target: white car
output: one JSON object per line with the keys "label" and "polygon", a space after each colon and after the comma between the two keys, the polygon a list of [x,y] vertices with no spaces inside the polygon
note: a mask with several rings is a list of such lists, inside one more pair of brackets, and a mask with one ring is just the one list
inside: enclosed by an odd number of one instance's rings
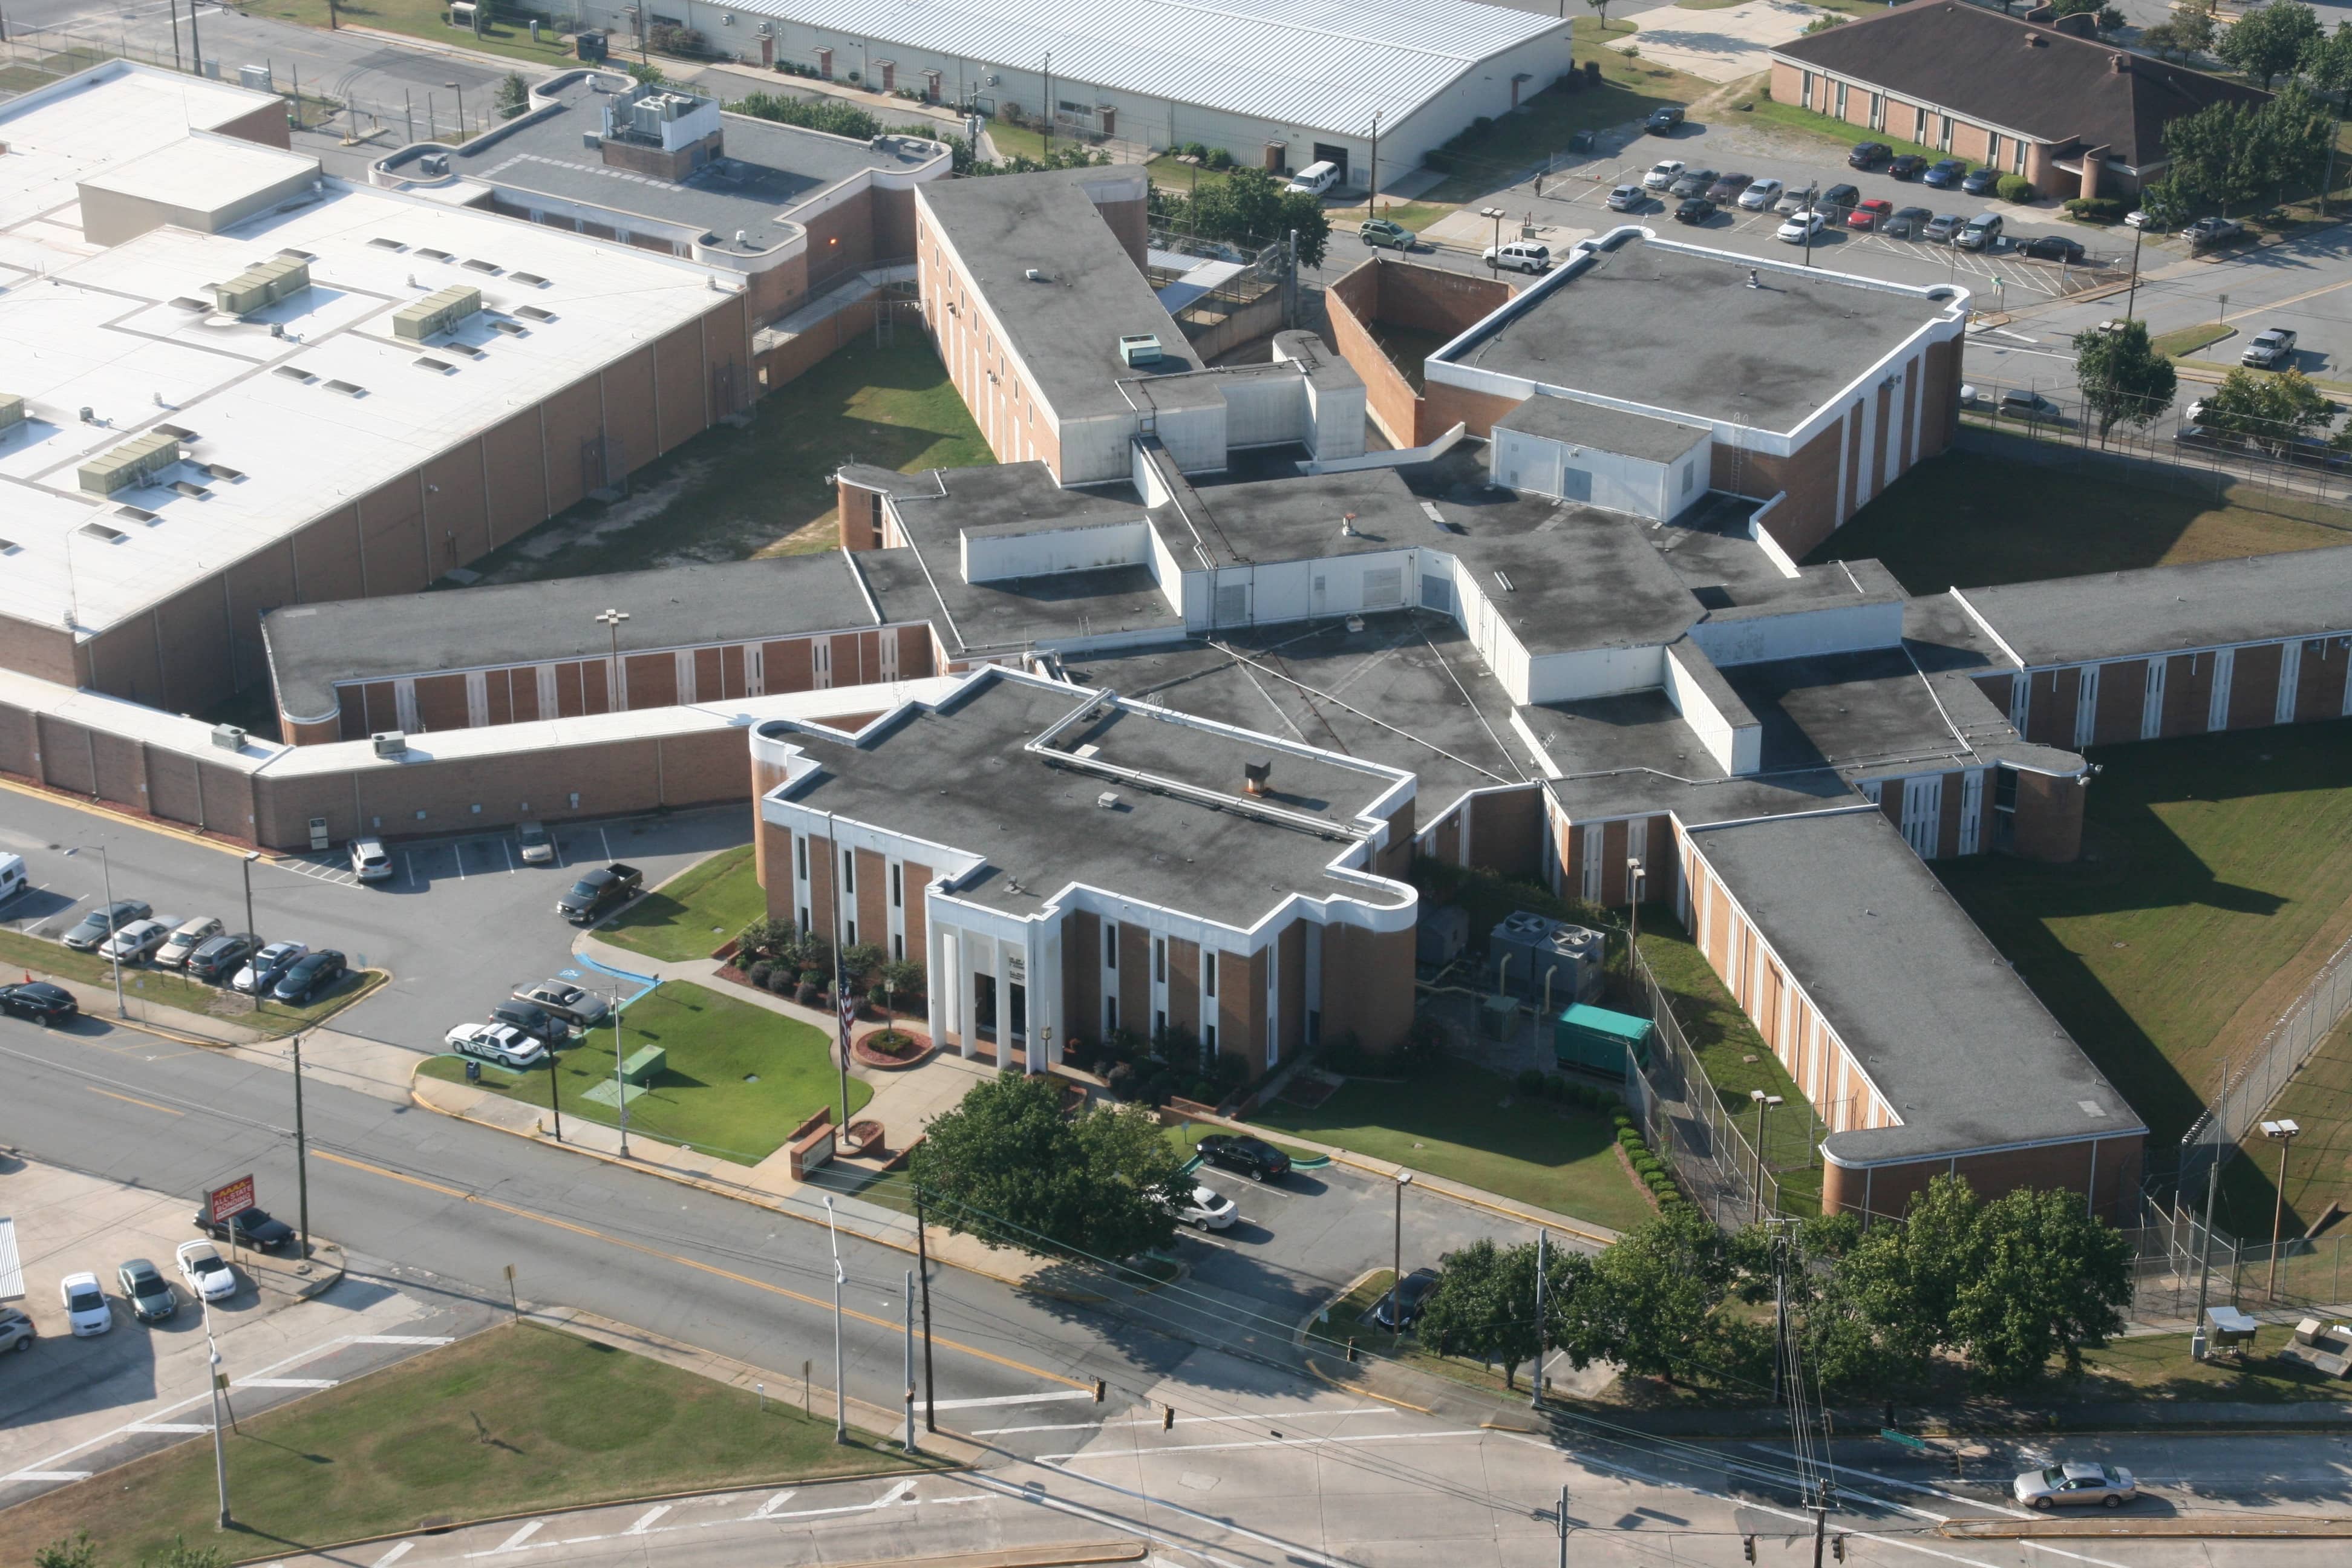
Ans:
{"label": "white car", "polygon": [[210,1241],[193,1240],[179,1245],[175,1254],[178,1269],[190,1293],[204,1301],[225,1300],[234,1294],[237,1287],[234,1271]]}
{"label": "white car", "polygon": [[1668,187],[1685,172],[1686,164],[1680,160],[1664,160],[1654,163],[1643,177],[1641,183],[1645,188],[1654,191]]}
{"label": "white car", "polygon": [[1778,203],[1786,189],[1783,183],[1774,178],[1760,178],[1750,184],[1738,196],[1737,205],[1743,210],[1760,212],[1769,210]]}
{"label": "white car", "polygon": [[516,830],[521,858],[526,864],[552,863],[555,858],[555,845],[544,823],[535,820],[519,823]]}
{"label": "white car", "polygon": [[173,925],[163,921],[151,919],[136,921],[123,927],[98,949],[100,958],[129,963],[144,959],[158,950],[172,933]]}
{"label": "white car", "polygon": [[1489,247],[1482,253],[1482,260],[1492,268],[1514,269],[1531,274],[1542,273],[1550,266],[1550,254],[1547,246],[1532,241],[1514,241],[1496,247]]}
{"label": "white car", "polygon": [[387,851],[380,839],[371,837],[362,837],[352,840],[350,846],[350,862],[355,879],[362,882],[386,879],[392,876],[394,868]]}
{"label": "white car", "polygon": [[1790,243],[1801,243],[1811,237],[1818,237],[1825,229],[1825,218],[1818,211],[1805,210],[1790,215],[1776,230],[1778,239]]}
{"label": "white car", "polygon": [[527,1068],[539,1065],[548,1054],[543,1043],[512,1025],[493,1022],[460,1025],[450,1029],[445,1039],[449,1049],[459,1055],[478,1058],[512,1068]]}
{"label": "white car", "polygon": [[1226,1229],[1232,1226],[1237,1216],[1237,1208],[1234,1202],[1204,1185],[1194,1185],[1187,1197],[1171,1205],[1180,1223],[1192,1225],[1203,1231]]}
{"label": "white car", "polygon": [[108,1332],[113,1325],[110,1309],[95,1273],[85,1271],[66,1276],[60,1282],[61,1296],[71,1332],[76,1337],[89,1337]]}
{"label": "white car", "polygon": [[286,941],[269,943],[240,968],[231,984],[231,989],[247,994],[257,994],[275,983],[292,963],[308,953],[307,944],[299,942]]}
{"label": "white car", "polygon": [[173,930],[155,955],[153,961],[160,967],[183,969],[191,954],[204,942],[223,931],[223,921],[214,917],[198,917],[183,922]]}

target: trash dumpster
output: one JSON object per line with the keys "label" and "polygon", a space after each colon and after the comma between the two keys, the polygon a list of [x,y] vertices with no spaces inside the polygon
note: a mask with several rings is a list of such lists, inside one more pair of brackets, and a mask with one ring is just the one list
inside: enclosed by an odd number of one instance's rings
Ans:
{"label": "trash dumpster", "polygon": [[1630,1062],[1646,1065],[1654,1024],[1649,1019],[1580,1004],[1569,1006],[1555,1022],[1554,1040],[1556,1060],[1561,1068],[1577,1068],[1622,1077]]}

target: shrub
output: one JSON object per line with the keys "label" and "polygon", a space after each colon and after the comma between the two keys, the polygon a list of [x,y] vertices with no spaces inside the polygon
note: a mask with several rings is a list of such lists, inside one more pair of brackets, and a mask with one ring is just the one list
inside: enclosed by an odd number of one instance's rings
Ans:
{"label": "shrub", "polygon": [[1205,1077],[1195,1077],[1185,1089],[1185,1097],[1198,1103],[1213,1105],[1218,1101],[1219,1095],[1216,1085]]}
{"label": "shrub", "polygon": [[1629,1130],[1633,1127],[1633,1119],[1621,1110],[1612,1114],[1612,1124],[1621,1131]]}
{"label": "shrub", "polygon": [[1556,1102],[1571,1102],[1574,1099],[1577,1086],[1571,1085],[1565,1079],[1556,1075],[1546,1075],[1544,1081],[1544,1088],[1547,1097]]}
{"label": "shrub", "polygon": [[1639,1135],[1629,1129],[1621,1129],[1616,1135],[1616,1140],[1621,1146],[1626,1148],[1629,1152],[1645,1147]]}
{"label": "shrub", "polygon": [[1518,1073],[1516,1081],[1516,1089],[1520,1095],[1529,1097],[1540,1096],[1545,1087],[1545,1075],[1538,1069],[1530,1068]]}
{"label": "shrub", "polygon": [[775,972],[775,966],[766,962],[753,963],[746,977],[753,987],[763,990],[768,989],[771,979]]}
{"label": "shrub", "polygon": [[1208,150],[1205,155],[1206,166],[1214,171],[1223,171],[1234,167],[1234,159],[1228,150],[1221,147]]}
{"label": "shrub", "polygon": [[2132,204],[2124,198],[2107,197],[2084,198],[2068,198],[2062,205],[2068,216],[2097,221],[2112,222],[2121,220],[2131,209]]}
{"label": "shrub", "polygon": [[2023,175],[2010,174],[2000,177],[1995,187],[1997,195],[2003,201],[2021,204],[2031,203],[2034,198],[2034,191],[2031,183]]}
{"label": "shrub", "polygon": [[1132,1064],[1122,1061],[1112,1066],[1105,1076],[1111,1093],[1122,1100],[1131,1100],[1136,1096],[1138,1073]]}

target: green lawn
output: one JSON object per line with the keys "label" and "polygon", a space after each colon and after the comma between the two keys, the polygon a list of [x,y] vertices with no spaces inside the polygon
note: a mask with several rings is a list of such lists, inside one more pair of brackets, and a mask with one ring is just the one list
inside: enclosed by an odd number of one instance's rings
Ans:
{"label": "green lawn", "polygon": [[877,348],[868,334],[858,334],[804,375],[757,401],[743,429],[724,426],[704,432],[636,474],[629,496],[612,503],[583,501],[475,563],[486,582],[502,583],[604,574],[681,563],[830,550],[837,544],[836,493],[826,476],[849,458],[906,471],[991,464],[993,458],[917,323],[902,320],[895,345]]}
{"label": "green lawn", "polygon": [[[629,1103],[629,1127],[646,1135],[751,1165],[774,1152],[801,1121],[830,1104],[839,1117],[839,1079],[829,1037],[818,1028],[689,983],[673,981],[623,1010],[622,1051],[659,1045],[667,1054],[667,1069]],[[588,1091],[611,1084],[614,1069],[613,1032],[601,1028],[559,1054],[555,1075],[563,1116],[610,1125],[618,1120],[612,1107],[584,1099]],[[541,1108],[547,1104],[548,1070],[516,1073],[484,1064],[479,1086]],[[418,1069],[425,1075],[453,1082],[465,1080],[466,1061],[453,1055],[430,1058]],[[854,1076],[849,1081],[851,1115],[871,1100],[871,1089]]]}
{"label": "green lawn", "polygon": [[630,907],[624,914],[600,929],[598,934],[613,943],[662,961],[683,962],[705,957],[766,912],[765,893],[757,881],[754,847],[747,844],[712,855]]}
{"label": "green lawn", "polygon": [[1402,1083],[1351,1079],[1312,1111],[1279,1100],[1260,1109],[1254,1120],[1275,1131],[1288,1131],[1619,1230],[1651,1217],[1649,1204],[1615,1160],[1612,1124],[1604,1114],[1513,1100],[1513,1084],[1499,1075],[1458,1062],[1433,1077]]}
{"label": "green lawn", "polygon": [[[222,991],[168,970],[127,966],[121,972],[126,998],[186,1012],[226,1017],[270,1037],[279,1037],[313,1026],[354,1003],[384,981],[381,971],[368,970],[351,977],[328,996],[298,1007],[267,1001],[253,1012],[243,1011],[242,1000],[230,998]],[[113,964],[93,953],[78,952],[58,942],[0,929],[0,968],[109,987],[113,984]],[[215,1013],[214,1004],[230,999],[235,1009]],[[110,1016],[112,1006],[110,999],[103,1011]]]}
{"label": "green lawn", "polygon": [[1954,449],[1916,466],[1808,557],[1808,564],[1829,560],[1877,558],[1914,594],[2352,543],[2352,513],[2291,496],[2264,494],[2256,485],[2231,483],[2218,499],[2210,484],[2142,485],[2007,457]]}
{"label": "green lawn", "polygon": [[2067,1401],[2096,1401],[2115,1399],[2210,1400],[2270,1404],[2311,1400],[2341,1400],[2346,1384],[2313,1369],[2274,1361],[2269,1354],[2286,1341],[2289,1328],[2265,1325],[2256,1339],[2256,1352],[2241,1364],[2236,1355],[2220,1355],[2201,1363],[2190,1359],[2188,1334],[2140,1336],[2116,1341],[2104,1350],[2084,1352],[2086,1377],[2072,1388],[2058,1384],[2055,1391]]}
{"label": "green lawn", "polygon": [[1362,1354],[1392,1355],[1398,1350],[1399,1337],[1372,1324],[1367,1316],[1389,1291],[1395,1276],[1392,1269],[1377,1269],[1328,1307],[1327,1319],[1310,1325],[1307,1339],[1342,1350],[1351,1339]]}
{"label": "green lawn", "polygon": [[[2301,1129],[2289,1152],[2283,1235],[2300,1236],[2333,1202],[2352,1207],[2352,1016],[2331,1034],[2265,1111],[2265,1118],[2294,1120]],[[2255,1127],[2240,1145],[2243,1157],[2226,1168],[2222,1193],[2248,1241],[2267,1244],[2270,1232],[2263,1209],[2275,1199],[2281,1149]],[[2282,1279],[2283,1289],[2297,1289],[2310,1267],[2324,1267],[2334,1279],[2338,1249],[2352,1250],[2352,1228],[2338,1221],[2324,1235],[2307,1264],[2289,1257],[2281,1265],[2297,1277]],[[2245,1224],[2249,1214],[2259,1223]]]}
{"label": "green lawn", "polygon": [[1911,153],[1934,162],[1953,154],[1927,145],[1902,139],[1883,131],[1874,132],[1864,126],[1843,121],[1832,116],[1772,100],[1760,81],[1753,96],[1740,100],[1753,105],[1747,112],[1751,120],[1846,147],[1864,140],[1876,141],[1891,148],[1895,154]]}
{"label": "green lawn", "polygon": [[[2172,1146],[2215,1088],[2222,1054],[2250,1049],[2352,924],[2352,721],[2095,749],[2105,769],[2085,795],[2085,858],[2073,865],[2043,865],[1997,856],[1937,862],[1935,868],[1964,906],[2150,1125],[2152,1149]],[[2273,1159],[2233,1163],[2220,1223],[2234,1235],[2268,1237]]]}
{"label": "green lawn", "polygon": [[38,1547],[87,1529],[107,1563],[142,1562],[183,1535],[192,1547],[221,1543],[229,1561],[250,1561],[425,1525],[671,1492],[817,1479],[830,1475],[913,1467],[895,1448],[859,1433],[837,1447],[829,1414],[812,1420],[789,1395],[761,1402],[756,1393],[561,1331],[529,1323],[499,1327],[241,1423],[225,1447],[236,1527],[216,1532],[215,1466],[209,1441],[188,1441],[0,1514],[0,1559],[26,1563]]}
{"label": "green lawn", "polygon": [[[551,70],[577,65],[555,27],[542,24],[540,41],[534,44],[526,20],[485,21],[482,36],[475,37],[469,29],[447,25],[446,0],[335,0],[334,9],[343,23],[408,35],[445,45],[509,57]],[[243,9],[248,15],[321,28],[329,26],[329,0],[251,0]],[[466,105],[469,121],[482,112],[495,112],[492,102]],[[445,99],[439,108],[454,121],[454,105]],[[394,101],[385,106],[395,114],[401,106]],[[417,92],[420,117],[423,93]]]}
{"label": "green lawn", "polygon": [[2158,352],[2176,358],[2192,354],[2215,342],[2235,334],[2239,329],[2214,321],[2152,336],[2151,345]]}

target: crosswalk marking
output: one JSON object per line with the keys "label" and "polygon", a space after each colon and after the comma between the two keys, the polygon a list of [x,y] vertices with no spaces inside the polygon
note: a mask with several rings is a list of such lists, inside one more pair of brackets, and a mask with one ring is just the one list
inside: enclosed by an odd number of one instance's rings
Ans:
{"label": "crosswalk marking", "polygon": [[210,1424],[160,1422],[144,1422],[131,1424],[126,1430],[133,1433],[185,1435],[203,1434],[212,1430]]}
{"label": "crosswalk marking", "polygon": [[382,1557],[377,1559],[371,1568],[389,1568],[414,1548],[414,1542],[404,1541],[396,1544]]}
{"label": "crosswalk marking", "polygon": [[498,1546],[487,1552],[466,1554],[470,1558],[499,1554],[519,1551],[543,1525],[545,1521],[534,1520],[520,1526]]}
{"label": "crosswalk marking", "polygon": [[625,1535],[644,1535],[654,1523],[672,1510],[673,1505],[660,1504],[651,1508],[622,1532]]}
{"label": "crosswalk marking", "polygon": [[778,1493],[767,1500],[749,1517],[755,1520],[767,1518],[795,1495],[795,1491],[789,1489]]}
{"label": "crosswalk marking", "polygon": [[940,1410],[1024,1405],[1066,1401],[1092,1400],[1094,1395],[1091,1390],[1080,1389],[1022,1394],[937,1401],[934,1408]]}
{"label": "crosswalk marking", "polygon": [[236,1380],[235,1386],[241,1388],[269,1389],[322,1389],[335,1387],[340,1380],[324,1378],[298,1378],[250,1377]]}

